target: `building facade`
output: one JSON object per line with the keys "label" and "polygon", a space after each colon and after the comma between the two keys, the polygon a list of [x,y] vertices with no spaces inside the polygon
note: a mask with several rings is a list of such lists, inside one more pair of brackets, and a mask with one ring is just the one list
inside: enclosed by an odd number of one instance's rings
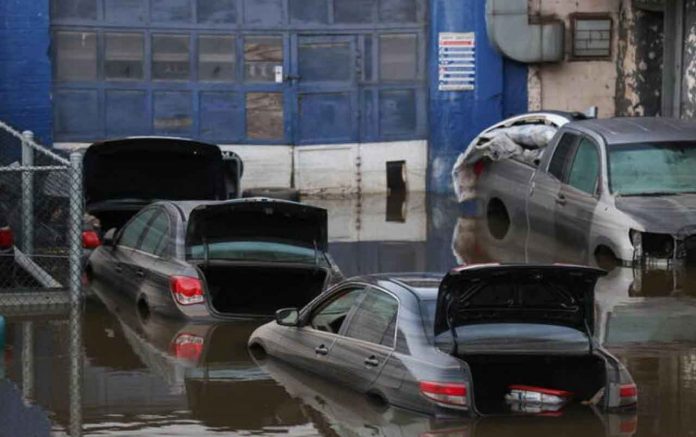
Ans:
{"label": "building facade", "polygon": [[387,191],[394,180],[415,191],[449,191],[449,173],[454,159],[481,129],[505,117],[531,109],[584,110],[595,105],[600,116],[629,115],[664,115],[692,117],[696,114],[696,5],[686,0],[316,0],[4,0],[0,6],[0,119],[22,130],[33,130],[41,141],[59,148],[81,147],[102,139],[138,135],[182,136],[212,142],[239,153],[246,162],[245,186],[293,186],[305,192],[347,193]]}

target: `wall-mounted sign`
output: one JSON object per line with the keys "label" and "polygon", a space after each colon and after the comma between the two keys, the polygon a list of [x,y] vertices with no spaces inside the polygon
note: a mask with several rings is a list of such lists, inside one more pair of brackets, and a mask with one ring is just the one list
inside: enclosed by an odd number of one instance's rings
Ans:
{"label": "wall-mounted sign", "polygon": [[473,90],[475,85],[475,35],[473,32],[463,33],[441,32],[439,35],[439,51],[438,55],[439,63],[439,84],[438,89],[441,91],[462,91]]}

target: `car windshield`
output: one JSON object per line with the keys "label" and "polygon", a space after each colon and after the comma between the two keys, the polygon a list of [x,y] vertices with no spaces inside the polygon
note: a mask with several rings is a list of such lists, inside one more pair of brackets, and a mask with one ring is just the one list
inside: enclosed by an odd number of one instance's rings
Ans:
{"label": "car windshield", "polygon": [[665,195],[692,192],[696,192],[696,142],[671,142],[667,143],[639,143],[609,146],[609,165],[610,185],[613,193],[626,196],[637,195]]}
{"label": "car windshield", "polygon": [[[207,244],[208,253],[207,258],[211,260],[258,261],[302,263],[309,263],[313,264],[317,261],[324,262],[323,256],[312,248],[303,247],[275,242],[255,241],[221,241],[219,242],[211,242]],[[203,244],[188,246],[188,257],[194,259],[205,259],[205,247]]]}

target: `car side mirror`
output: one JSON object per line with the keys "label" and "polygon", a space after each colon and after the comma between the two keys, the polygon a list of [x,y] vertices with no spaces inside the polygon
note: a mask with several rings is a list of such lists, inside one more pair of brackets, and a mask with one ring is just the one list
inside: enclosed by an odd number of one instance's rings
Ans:
{"label": "car side mirror", "polygon": [[110,228],[104,235],[102,239],[102,245],[109,247],[114,247],[115,242],[114,240],[117,229],[115,228]]}
{"label": "car side mirror", "polygon": [[299,311],[295,308],[284,308],[276,311],[275,316],[276,323],[282,326],[299,326]]}

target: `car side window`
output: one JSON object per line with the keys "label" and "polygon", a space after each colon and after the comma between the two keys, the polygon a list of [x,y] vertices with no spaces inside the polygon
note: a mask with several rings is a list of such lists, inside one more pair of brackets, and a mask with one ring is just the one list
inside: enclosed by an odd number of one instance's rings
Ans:
{"label": "car side window", "polygon": [[348,326],[345,332],[345,336],[362,340],[376,344],[379,344],[390,347],[394,346],[396,327],[396,321],[399,305],[397,299],[385,292],[374,289],[369,289],[350,321]]}
{"label": "car side window", "polygon": [[150,220],[157,210],[153,208],[151,208],[137,214],[126,226],[123,230],[118,241],[118,245],[131,248],[137,248],[140,239]]}
{"label": "car side window", "polygon": [[166,246],[169,234],[169,220],[167,214],[160,209],[157,214],[148,227],[138,249],[156,255],[160,255]]}
{"label": "car side window", "polygon": [[565,133],[559,140],[558,144],[554,151],[554,154],[549,165],[548,172],[549,173],[554,176],[560,181],[564,181],[568,161],[571,156],[571,153],[578,137],[575,134]]}
{"label": "car side window", "polygon": [[364,292],[365,287],[358,287],[346,291],[323,305],[317,310],[313,312],[309,323],[312,328],[322,331],[337,334],[340,330],[345,320],[353,305]]}
{"label": "car side window", "polygon": [[577,148],[570,171],[568,180],[568,184],[573,187],[586,193],[593,195],[596,193],[599,174],[599,154],[593,142],[586,138],[582,138]]}

